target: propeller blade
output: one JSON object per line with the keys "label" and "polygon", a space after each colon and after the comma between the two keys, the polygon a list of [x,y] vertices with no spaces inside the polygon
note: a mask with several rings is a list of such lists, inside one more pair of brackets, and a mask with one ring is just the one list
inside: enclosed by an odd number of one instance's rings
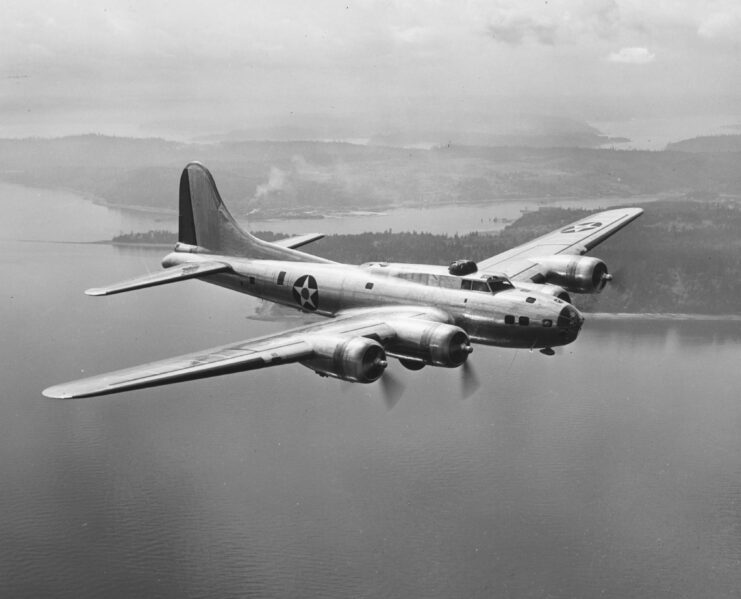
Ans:
{"label": "propeller blade", "polygon": [[388,410],[391,410],[400,400],[404,392],[405,388],[403,384],[390,373],[387,370],[380,379],[381,386],[384,402]]}
{"label": "propeller blade", "polygon": [[461,391],[463,399],[467,399],[477,392],[480,386],[480,382],[476,373],[470,360],[466,360],[462,365],[461,374]]}

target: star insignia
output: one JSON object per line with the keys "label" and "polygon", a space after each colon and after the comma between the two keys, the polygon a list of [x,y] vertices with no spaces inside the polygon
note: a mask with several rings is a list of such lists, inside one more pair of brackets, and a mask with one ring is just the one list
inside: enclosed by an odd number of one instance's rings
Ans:
{"label": "star insignia", "polygon": [[318,287],[315,278],[310,275],[303,275],[293,284],[293,297],[303,310],[315,311],[318,307]]}
{"label": "star insignia", "polygon": [[561,233],[567,234],[568,233],[578,233],[598,228],[603,224],[599,222],[594,221],[571,225],[561,230]]}

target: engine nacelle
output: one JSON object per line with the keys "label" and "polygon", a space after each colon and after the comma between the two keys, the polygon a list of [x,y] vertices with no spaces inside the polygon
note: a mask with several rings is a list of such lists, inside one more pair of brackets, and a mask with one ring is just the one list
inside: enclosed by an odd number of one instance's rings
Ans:
{"label": "engine nacelle", "polygon": [[448,324],[410,319],[402,321],[394,321],[389,323],[396,332],[396,337],[393,342],[387,345],[389,353],[403,359],[404,357],[422,361],[425,364],[443,367],[457,367],[465,362],[472,350],[468,334],[460,327]]}
{"label": "engine nacelle", "polygon": [[555,255],[532,260],[548,270],[544,274],[545,282],[562,287],[567,291],[577,293],[600,293],[611,278],[606,265],[603,261],[597,258],[571,255]]}
{"label": "engine nacelle", "polygon": [[387,365],[385,350],[378,342],[362,337],[328,336],[312,338],[315,356],[300,363],[322,375],[330,376],[350,382],[369,383],[376,381],[383,373]]}
{"label": "engine nacelle", "polygon": [[562,287],[548,283],[541,284],[523,281],[516,281],[515,288],[533,292],[534,292],[558,298],[568,303],[571,303],[571,298],[568,292]]}

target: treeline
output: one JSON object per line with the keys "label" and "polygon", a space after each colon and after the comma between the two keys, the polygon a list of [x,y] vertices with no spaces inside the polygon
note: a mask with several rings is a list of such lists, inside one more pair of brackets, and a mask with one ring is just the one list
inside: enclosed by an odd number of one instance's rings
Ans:
{"label": "treeline", "polygon": [[177,241],[177,233],[166,230],[152,230],[145,232],[135,232],[123,233],[113,237],[110,243],[125,245],[174,245]]}

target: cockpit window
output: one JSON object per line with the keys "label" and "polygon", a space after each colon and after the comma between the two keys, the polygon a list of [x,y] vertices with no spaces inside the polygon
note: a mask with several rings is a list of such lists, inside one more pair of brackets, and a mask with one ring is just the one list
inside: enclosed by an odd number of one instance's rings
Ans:
{"label": "cockpit window", "polygon": [[487,281],[489,289],[492,293],[497,293],[506,290],[514,288],[514,286],[507,277],[499,275],[488,276]]}

